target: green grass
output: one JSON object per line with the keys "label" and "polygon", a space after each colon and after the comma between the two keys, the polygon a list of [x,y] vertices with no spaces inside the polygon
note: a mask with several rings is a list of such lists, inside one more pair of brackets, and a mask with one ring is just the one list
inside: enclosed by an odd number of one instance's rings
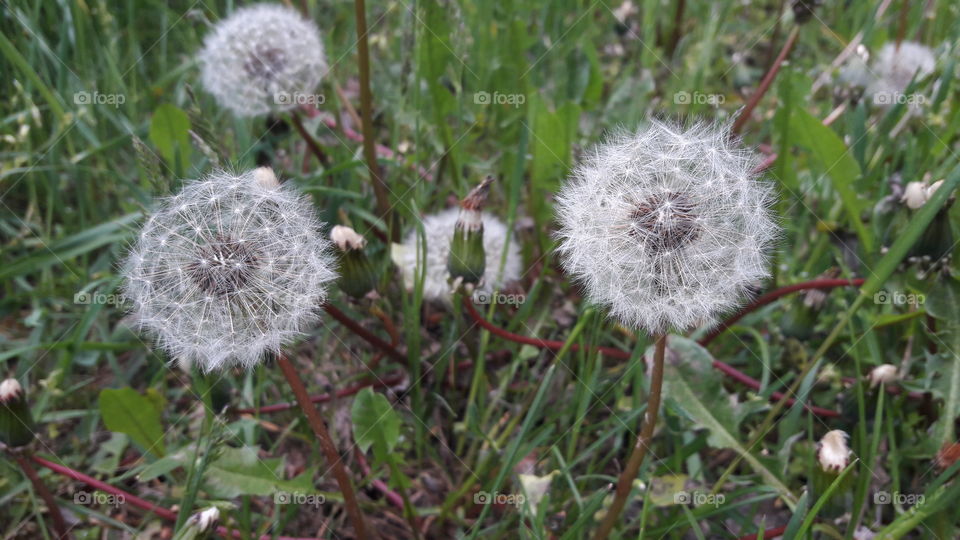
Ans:
{"label": "green grass", "polygon": [[[234,10],[233,2],[85,1],[3,2],[0,43],[0,373],[18,378],[27,390],[38,427],[34,452],[161,505],[222,506],[223,521],[247,534],[315,535],[322,527],[342,538],[351,529],[338,492],[308,425],[296,409],[271,415],[206,415],[200,389],[215,381],[206,402],[244,408],[294,399],[273,365],[196,381],[128,327],[117,302],[76,303],[75,294],[118,295],[120,262],[152,202],[218,166],[244,170],[266,162],[310,195],[325,223],[350,223],[369,238],[368,253],[380,271],[377,306],[397,325],[407,363],[383,357],[375,375],[407,372],[409,384],[385,392],[401,424],[389,457],[367,455],[373,473],[364,475],[354,455],[350,396],[320,406],[349,467],[371,526],[387,537],[412,537],[403,512],[370,486],[378,478],[410,500],[420,520],[431,520],[427,537],[589,538],[639,430],[647,391],[642,355],[651,341],[606,319],[564,275],[553,252],[553,196],[573,164],[610,129],[639,126],[647,117],[734,119],[794,24],[786,2],[688,0],[676,51],[666,51],[677,2],[637,0],[623,24],[614,15],[620,4],[579,0],[508,0],[501,2],[368,1],[377,142],[403,153],[382,164],[404,232],[418,227],[418,216],[445,208],[488,174],[497,177],[488,210],[515,227],[528,270],[520,284],[526,302],[485,311],[498,326],[524,336],[631,350],[631,362],[572,347],[554,353],[507,341],[480,329],[462,310],[433,305],[403,286],[385,245],[359,143],[308,121],[333,166],[301,168],[306,147],[285,121],[269,132],[267,119],[236,119],[201,89],[194,57],[211,22]],[[804,312],[803,293],[788,296],[747,316],[703,350],[691,343],[668,379],[658,432],[617,532],[623,537],[730,538],[784,525],[803,538],[853,538],[852,522],[895,537],[954,538],[960,523],[954,506],[960,482],[933,462],[942,444],[955,441],[960,402],[960,296],[956,279],[945,274],[922,276],[907,263],[941,204],[956,238],[958,214],[944,189],[925,211],[880,210],[893,178],[959,181],[960,100],[954,75],[960,35],[960,5],[894,0],[879,19],[877,1],[826,2],[802,28],[797,46],[743,131],[745,145],[767,145],[780,156],[766,176],[778,185],[781,234],[768,289],[814,278],[828,270],[869,280],[862,290],[834,289],[816,313]],[[879,109],[865,100],[850,104],[829,128],[819,123],[843,101],[832,78],[814,93],[814,82],[857,33],[872,53],[896,38],[903,23],[906,36],[936,49],[935,76],[914,82],[914,90],[930,98],[920,114],[904,120],[905,108]],[[363,381],[376,350],[328,317],[290,351],[312,393],[329,393]],[[322,85],[323,109],[349,124],[346,101],[359,108],[353,3],[305,1],[323,33],[332,71]],[[124,530],[143,535],[173,524],[129,506],[74,504],[84,484],[41,470],[41,477],[74,518],[77,538]],[[0,462],[0,528],[5,538],[53,537],[45,507],[12,459]],[[833,428],[847,431],[856,460],[840,479],[820,478],[815,442]],[[111,432],[101,390],[136,389],[144,430]],[[525,495],[522,475],[553,476],[538,506],[475,504],[475,493]],[[874,366],[887,363],[908,368],[900,387],[927,396],[883,395],[863,378]],[[841,411],[838,418],[813,418],[797,406],[774,412],[766,397],[793,386],[816,405]],[[352,302],[336,291],[331,302],[385,340],[389,334],[366,302]],[[763,382],[757,393],[728,380],[707,365],[719,359]],[[277,490],[325,494],[321,506],[273,504]],[[677,489],[708,496],[714,488],[722,504],[673,505]],[[876,303],[877,291],[924,296],[917,306]],[[476,103],[477,92],[523,97],[517,106]],[[110,96],[119,104],[78,104],[80,91]],[[711,102],[680,103],[679,94],[710,97]],[[893,504],[878,503],[877,493],[894,494]],[[184,119],[197,138],[183,137]]]}

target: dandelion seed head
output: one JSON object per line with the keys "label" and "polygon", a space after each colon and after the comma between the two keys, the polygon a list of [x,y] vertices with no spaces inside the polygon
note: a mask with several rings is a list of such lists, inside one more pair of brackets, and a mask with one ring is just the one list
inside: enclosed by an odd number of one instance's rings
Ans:
{"label": "dandelion seed head", "polygon": [[[422,221],[426,245],[426,269],[423,286],[423,298],[449,303],[451,299],[450,273],[447,268],[451,242],[460,210],[455,207],[424,217]],[[509,282],[520,280],[522,265],[519,243],[503,222],[494,216],[483,212],[483,240],[486,263],[484,278],[478,289],[487,292],[499,289]],[[406,236],[396,261],[401,271],[405,286],[411,290],[419,274],[417,250],[418,235],[416,230],[412,230]],[[506,258],[501,272],[501,257],[509,238]]]}
{"label": "dandelion seed head", "polygon": [[754,157],[731,143],[726,127],[700,123],[687,128],[653,120],[648,127],[635,133],[619,132],[592,150],[563,186],[557,198],[559,252],[566,271],[583,285],[590,301],[607,307],[612,315],[627,325],[655,333],[711,322],[717,315],[738,305],[750,285],[768,275],[766,249],[772,244],[778,229],[768,208],[773,198],[770,186],[756,179]]}
{"label": "dandelion seed head", "polygon": [[204,40],[204,45],[198,57],[201,68],[201,84],[219,102],[239,116],[255,116],[293,108],[299,103],[297,96],[313,93],[328,70],[322,40],[316,24],[302,17],[295,9],[278,4],[263,3],[241,8],[217,24]]}
{"label": "dandelion seed head", "polygon": [[237,175],[221,171],[186,185],[179,194],[165,200],[148,220],[124,265],[125,295],[131,302],[134,321],[176,360],[188,365],[196,362],[205,372],[233,366],[251,367],[298,336],[314,320],[326,297],[327,283],[336,277],[329,242],[322,233],[311,204],[291,186],[259,181],[265,173],[260,169]]}

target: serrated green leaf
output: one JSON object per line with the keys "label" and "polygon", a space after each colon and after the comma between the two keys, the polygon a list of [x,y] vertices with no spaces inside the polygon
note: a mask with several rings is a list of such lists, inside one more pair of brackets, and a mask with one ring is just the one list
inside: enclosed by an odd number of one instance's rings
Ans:
{"label": "serrated green leaf", "polygon": [[793,109],[791,123],[798,143],[811,151],[820,166],[822,174],[829,176],[832,185],[839,196],[849,219],[850,224],[856,232],[866,252],[873,252],[873,238],[864,225],[860,217],[863,205],[854,186],[861,174],[859,165],[840,137],[830,127],[823,125],[822,121],[798,106]]}
{"label": "serrated green leaf", "polygon": [[189,131],[191,126],[187,113],[172,104],[162,104],[154,111],[149,128],[149,138],[161,155],[171,167],[177,167],[178,162],[185,165],[189,160],[191,147]]}
{"label": "serrated green leaf", "polygon": [[715,379],[717,373],[711,368],[712,358],[709,352],[694,341],[678,336],[669,336],[664,381],[664,397],[699,427],[709,430],[708,444],[717,448],[728,448],[737,452],[769,486],[773,487],[791,505],[796,504],[796,498],[784,483],[756,457],[742,446],[735,432],[738,421],[737,413],[726,394]]}
{"label": "serrated green leaf", "polygon": [[146,451],[151,453],[158,457],[163,457],[165,450],[161,420],[161,411],[157,406],[155,401],[140,394],[130,387],[119,389],[105,389],[99,393],[99,405],[102,418],[106,427],[112,431],[126,434]]}
{"label": "serrated green leaf", "polygon": [[398,414],[394,411],[386,397],[373,391],[369,388],[365,388],[356,395],[351,411],[355,441],[363,452],[367,452],[372,445],[381,460],[387,453],[392,452],[399,439],[400,431],[400,419]]}
{"label": "serrated green leaf", "polygon": [[220,449],[218,457],[207,467],[203,478],[207,489],[213,496],[231,498],[242,495],[253,495],[266,496],[281,492],[304,494],[316,493],[312,482],[313,470],[312,468],[290,480],[283,479],[283,460],[279,458],[269,458],[263,459],[259,457],[257,448],[248,446],[238,448],[228,447]]}

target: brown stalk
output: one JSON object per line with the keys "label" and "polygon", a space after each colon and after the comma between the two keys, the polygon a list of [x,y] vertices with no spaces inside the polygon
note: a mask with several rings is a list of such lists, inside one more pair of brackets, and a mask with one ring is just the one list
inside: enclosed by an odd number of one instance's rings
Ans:
{"label": "brown stalk", "polygon": [[352,484],[342,460],[318,411],[310,397],[303,382],[300,377],[297,370],[285,354],[278,354],[277,361],[310,425],[317,437],[328,464],[332,468],[335,478],[342,493],[349,518],[353,524],[357,538],[364,539],[368,538],[364,521]]}

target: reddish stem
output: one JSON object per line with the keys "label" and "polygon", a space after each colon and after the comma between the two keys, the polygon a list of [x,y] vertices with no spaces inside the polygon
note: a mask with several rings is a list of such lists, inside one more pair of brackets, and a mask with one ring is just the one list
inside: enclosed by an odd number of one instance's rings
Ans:
{"label": "reddish stem", "polygon": [[736,135],[740,133],[743,127],[750,118],[751,114],[767,91],[778,73],[783,63],[789,55],[795,44],[799,35],[800,26],[795,26],[792,30],[786,42],[774,62],[761,81],[760,85],[752,95],[743,110],[734,123],[731,129],[732,134]]}
{"label": "reddish stem", "polygon": [[381,350],[396,360],[402,362],[406,362],[406,356],[391,345],[385,341],[379,338],[367,330],[361,325],[334,306],[328,303],[322,306],[326,312],[360,337]]}
{"label": "reddish stem", "polygon": [[[469,298],[465,298],[464,304],[469,315],[482,327],[498,337],[519,343],[531,345],[550,350],[559,350],[564,346],[564,342],[532,338],[515,334],[498,327],[485,319],[478,313]],[[712,364],[714,368],[737,381],[755,390],[760,390],[760,382],[730,365],[718,360],[713,360]],[[757,303],[762,299],[767,303],[785,294],[806,288],[827,288],[832,287],[815,282],[807,282],[818,286],[803,287],[807,284],[798,284],[783,288],[791,290],[779,294],[779,289],[761,297],[734,317],[738,319],[747,313],[749,309],[755,309],[761,305]],[[625,359],[631,358],[631,353],[622,350],[608,347],[592,347],[592,349],[612,358]],[[839,412],[814,406],[805,405],[806,409],[819,416],[828,417],[839,417]],[[773,402],[783,398],[782,392],[773,392],[770,398]],[[582,350],[581,345],[573,344],[570,350]],[[791,406],[796,403],[794,399],[789,398],[786,403]],[[849,285],[851,280],[833,280],[843,282],[842,285]],[[841,285],[834,283],[833,287]]]}
{"label": "reddish stem", "polygon": [[786,286],[767,293],[757,298],[735,314],[725,320],[699,341],[701,345],[706,346],[721,333],[738,321],[744,316],[757,309],[772,302],[781,297],[801,290],[818,289],[830,289],[845,286],[861,286],[865,280],[861,278],[856,279],[822,279],[809,281]]}
{"label": "reddish stem", "polygon": [[[782,526],[780,527],[765,530],[763,536],[765,539],[769,539],[774,538],[781,535],[786,532],[787,526]],[[739,538],[738,540],[758,540],[758,534],[754,533],[755,534],[746,535]]]}
{"label": "reddish stem", "polygon": [[[395,385],[404,380],[405,374],[395,374],[380,379],[363,382],[337,391],[332,394],[323,394],[310,397],[310,401],[314,403],[323,403],[331,401],[335,399],[353,395],[357,393],[364,388],[369,387],[381,388]],[[254,407],[237,409],[236,414],[268,414],[298,408],[298,403],[279,403],[258,408]]]}
{"label": "reddish stem", "polygon": [[306,129],[303,124],[297,112],[293,111],[291,115],[291,120],[296,130],[304,140],[310,150],[318,159],[325,169],[329,169],[330,165],[329,159],[318,143]]}
{"label": "reddish stem", "polygon": [[[128,503],[134,506],[152,513],[163,519],[170,521],[176,521],[177,513],[169,509],[154,504],[130,493],[77,471],[69,467],[55,463],[35,455],[31,455],[30,459],[39,465],[49,469],[54,472],[83,483],[94,489],[118,496],[123,498],[124,504]],[[234,538],[244,538],[249,537],[237,530],[233,530],[223,526],[218,526],[216,530],[220,536],[230,536]],[[271,540],[275,538],[279,540],[313,540],[310,538],[266,535],[261,535],[258,540]]]}

